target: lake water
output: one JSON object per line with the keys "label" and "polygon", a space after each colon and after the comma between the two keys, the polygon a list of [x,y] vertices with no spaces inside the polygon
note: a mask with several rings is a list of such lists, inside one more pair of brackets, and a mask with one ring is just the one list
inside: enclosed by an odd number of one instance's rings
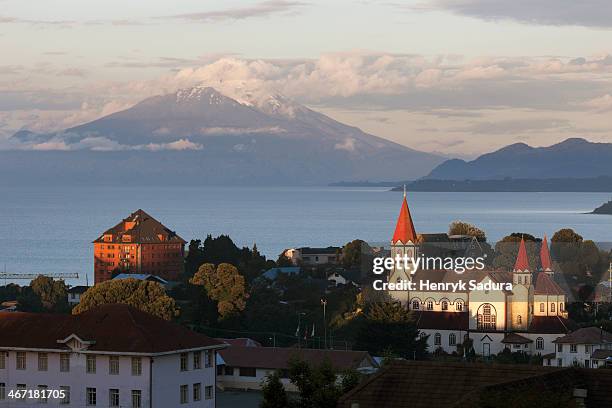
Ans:
{"label": "lake water", "polygon": [[[78,283],[85,283],[84,272],[92,282],[92,240],[138,208],[142,208],[187,240],[228,233],[239,246],[256,243],[261,252],[274,258],[286,247],[340,245],[357,237],[372,242],[389,242],[401,202],[401,193],[392,193],[383,188],[302,187],[238,188],[211,187],[193,188],[176,187],[118,188],[114,187],[84,188],[0,188],[0,269],[18,273],[77,272],[84,277]],[[417,192],[407,195],[417,232],[445,232],[452,220],[461,220],[473,223],[485,230],[490,241],[494,241],[512,232],[525,232],[540,236],[546,233],[550,236],[561,227],[570,227],[590,240],[612,242],[612,216],[583,214],[611,199],[608,193],[447,193]]]}

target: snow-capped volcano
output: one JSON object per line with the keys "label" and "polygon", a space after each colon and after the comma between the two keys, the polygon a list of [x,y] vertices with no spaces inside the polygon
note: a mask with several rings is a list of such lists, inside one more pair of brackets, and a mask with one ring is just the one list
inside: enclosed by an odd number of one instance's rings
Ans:
{"label": "snow-capped volcano", "polygon": [[[230,96],[211,87],[199,86],[148,98],[128,109],[58,133],[42,134],[19,132],[13,136],[13,142],[26,154],[28,150],[63,151],[67,160],[97,152],[95,160],[86,162],[86,168],[104,167],[107,172],[139,171],[146,180],[153,168],[157,169],[160,157],[182,155],[172,167],[183,175],[202,174],[204,183],[243,183],[249,180],[258,183],[325,183],[341,180],[384,180],[422,176],[443,160],[439,157],[416,151],[343,124],[280,95],[259,89],[234,88],[228,92]],[[106,161],[112,157],[130,157],[124,163],[114,163],[110,169]],[[206,180],[206,176],[214,175],[214,180]],[[139,162],[138,169],[132,168],[135,162]],[[116,153],[104,155],[99,152]]]}

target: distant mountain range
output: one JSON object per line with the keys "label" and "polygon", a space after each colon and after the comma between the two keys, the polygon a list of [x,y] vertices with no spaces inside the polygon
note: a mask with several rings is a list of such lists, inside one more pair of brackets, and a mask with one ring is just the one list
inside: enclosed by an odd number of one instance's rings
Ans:
{"label": "distant mountain range", "polygon": [[163,185],[174,184],[201,185],[290,184],[303,185],[368,179],[387,180],[402,177],[416,178],[424,176],[444,159],[437,155],[421,152],[366,133],[357,128],[343,124],[279,95],[246,93],[240,97],[231,98],[210,87],[196,87],[169,94],[148,98],[129,109],[60,132],[45,134],[21,131],[8,139],[13,150],[0,152],[0,184],[60,184]]}
{"label": "distant mountain range", "polygon": [[548,147],[531,147],[523,143],[513,144],[491,153],[485,154],[472,161],[467,161],[456,159],[448,160],[436,167],[424,178],[440,180],[486,180],[512,178],[517,179],[551,179],[574,178],[595,178],[601,176],[612,176],[612,143],[593,143],[581,138],[572,138]]}

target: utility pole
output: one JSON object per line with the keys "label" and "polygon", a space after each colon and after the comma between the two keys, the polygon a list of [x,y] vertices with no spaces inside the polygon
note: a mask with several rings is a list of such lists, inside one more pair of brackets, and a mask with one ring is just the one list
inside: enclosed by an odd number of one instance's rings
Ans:
{"label": "utility pole", "polygon": [[323,316],[324,336],[324,346],[326,350],[327,348],[327,344],[326,325],[326,310],[327,300],[323,298],[321,298],[321,304],[323,307]]}
{"label": "utility pole", "polygon": [[608,298],[609,303],[612,303],[612,261],[609,265],[609,300]]}

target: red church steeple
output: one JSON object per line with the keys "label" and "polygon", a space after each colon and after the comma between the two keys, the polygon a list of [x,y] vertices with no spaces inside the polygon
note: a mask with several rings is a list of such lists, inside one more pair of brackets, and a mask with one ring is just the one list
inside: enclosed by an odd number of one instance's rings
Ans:
{"label": "red church steeple", "polygon": [[404,195],[403,200],[398,219],[396,225],[392,240],[392,243],[397,243],[399,240],[402,244],[406,244],[409,242],[416,243],[417,238],[415,230],[406,198],[406,192],[404,186]]}
{"label": "red church steeple", "polygon": [[546,236],[545,234],[543,240],[541,247],[540,255],[542,270],[545,271],[551,271],[552,269],[552,264]]}
{"label": "red church steeple", "polygon": [[530,267],[524,239],[521,238],[519,249],[514,269],[515,272],[523,272],[530,271]]}

